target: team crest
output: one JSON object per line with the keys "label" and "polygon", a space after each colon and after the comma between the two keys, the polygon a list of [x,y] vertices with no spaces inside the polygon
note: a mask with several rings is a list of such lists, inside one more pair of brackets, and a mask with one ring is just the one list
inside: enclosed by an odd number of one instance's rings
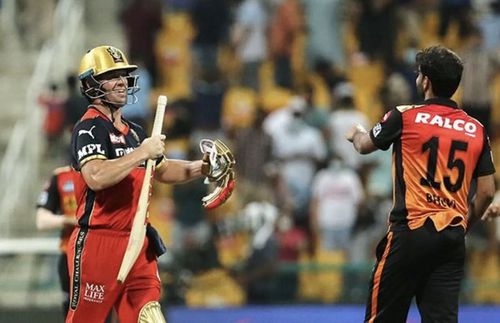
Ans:
{"label": "team crest", "polygon": [[112,47],[108,47],[107,50],[108,52],[112,57],[115,63],[124,62],[123,56],[122,56],[121,52],[116,49],[117,48]]}
{"label": "team crest", "polygon": [[112,144],[126,144],[125,139],[123,135],[116,135],[112,133],[110,133],[109,136],[110,136],[110,140]]}

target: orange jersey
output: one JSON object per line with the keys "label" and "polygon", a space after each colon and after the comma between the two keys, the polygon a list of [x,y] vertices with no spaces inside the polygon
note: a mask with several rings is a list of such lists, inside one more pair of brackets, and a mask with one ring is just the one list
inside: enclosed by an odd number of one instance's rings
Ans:
{"label": "orange jersey", "polygon": [[[77,205],[75,195],[75,177],[76,172],[70,167],[62,167],[55,170],[49,182],[45,186],[43,191],[41,194],[37,204],[37,207],[45,208],[55,214],[61,214],[66,217],[74,217],[76,212]],[[67,252],[67,246],[69,238],[75,226],[68,225],[63,227],[61,231],[61,238],[60,247],[63,252]]]}
{"label": "orange jersey", "polygon": [[413,229],[421,227],[427,218],[431,218],[438,232],[450,225],[461,225],[466,229],[471,183],[476,177],[493,174],[495,171],[491,155],[489,140],[483,126],[476,120],[457,107],[456,103],[447,99],[438,98],[427,100],[421,105],[400,106],[388,112],[370,132],[371,139],[378,148],[386,150],[393,144],[393,186],[394,204],[390,214],[389,221],[392,227],[403,225]]}

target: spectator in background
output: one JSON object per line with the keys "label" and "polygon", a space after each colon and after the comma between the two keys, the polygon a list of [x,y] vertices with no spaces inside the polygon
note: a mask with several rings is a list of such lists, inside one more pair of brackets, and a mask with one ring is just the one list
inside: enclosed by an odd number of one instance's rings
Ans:
{"label": "spectator in background", "polygon": [[[395,64],[392,68],[385,69],[385,72],[388,76],[382,88],[384,93],[382,93],[383,98],[389,100],[385,106],[393,106],[402,102],[416,102],[420,99],[419,94],[414,85],[415,71],[414,57],[418,50],[418,44],[416,40],[412,40],[404,50],[402,54],[397,57]],[[410,98],[406,96],[410,94]]]}
{"label": "spectator in background", "polygon": [[66,83],[68,91],[68,96],[64,103],[65,128],[71,132],[74,126],[80,119],[86,111],[88,105],[88,101],[81,95],[77,76],[74,74],[70,74],[66,79]]}
{"label": "spectator in background", "polygon": [[396,10],[396,1],[392,0],[358,0],[361,6],[361,13],[356,27],[356,31],[360,46],[359,50],[371,60],[376,60],[380,59],[387,67],[391,67],[394,63],[396,39],[397,35]]}
{"label": "spectator in background", "polygon": [[329,139],[329,128],[328,119],[329,115],[327,109],[314,105],[314,88],[310,82],[306,82],[304,90],[304,97],[306,104],[304,115],[304,119],[305,123],[321,132],[326,143]]}
{"label": "spectator in background", "polygon": [[211,138],[224,136],[221,129],[221,122],[222,104],[224,96],[226,92],[226,84],[222,78],[219,69],[203,69],[200,78],[194,81],[193,88],[193,100],[192,121],[193,129],[192,140],[197,143],[201,138]]}
{"label": "spectator in background", "polygon": [[273,140],[273,157],[279,165],[279,169],[280,175],[291,197],[289,200],[294,201],[292,212],[295,224],[309,232],[309,213],[310,185],[317,170],[319,165],[325,162],[327,155],[327,149],[326,144],[320,131],[306,124],[304,120],[304,115],[306,108],[306,103],[304,99],[300,97],[296,97],[292,99],[289,107],[281,113],[288,114],[281,121],[281,127],[277,124],[273,127],[277,128],[270,133]]}
{"label": "spectator in background", "polygon": [[154,48],[156,39],[156,33],[162,28],[163,18],[163,13],[162,2],[159,0],[130,0],[121,12],[120,17],[123,26],[128,48],[128,52],[130,56],[137,60],[141,60],[151,75],[153,85],[157,84],[157,66]]}
{"label": "spectator in background", "polygon": [[270,34],[269,38],[270,54],[274,64],[274,80],[276,85],[282,87],[290,89],[294,86],[293,81],[291,61],[292,51],[296,40],[303,27],[303,18],[301,12],[302,9],[298,0],[282,0],[278,2],[274,9],[272,20],[270,26]]}
{"label": "spectator in background", "polygon": [[312,69],[319,60],[325,60],[331,64],[338,66],[345,66],[345,45],[344,36],[345,32],[344,23],[346,0],[304,0],[305,17],[307,25],[308,35],[307,56],[308,64]]}
{"label": "spectator in background", "polygon": [[137,102],[133,104],[126,105],[123,109],[123,116],[128,120],[137,124],[147,131],[150,121],[151,103],[151,99],[150,101],[152,86],[153,86],[152,79],[148,70],[143,64],[141,64],[139,59],[137,59],[138,63],[137,62],[138,67],[136,71],[136,75],[138,75],[138,85],[142,91],[137,92]]}
{"label": "spectator in background", "polygon": [[498,51],[500,48],[500,0],[493,0],[490,4],[490,12],[481,17],[478,23],[481,29],[484,36],[484,46],[486,50],[493,51]]}
{"label": "spectator in background", "polygon": [[438,34],[441,39],[445,38],[448,32],[450,24],[454,22],[458,23],[459,31],[459,35],[460,39],[464,39],[467,34],[472,22],[471,17],[471,8],[472,10],[471,0],[441,0],[439,8],[439,20],[440,22],[439,27]]}
{"label": "spectator in background", "polygon": [[272,201],[272,193],[268,171],[268,164],[271,160],[272,148],[272,138],[263,130],[262,125],[265,113],[262,109],[258,109],[257,114],[251,127],[237,130],[234,142],[234,150],[235,158],[238,162],[235,164],[238,181],[237,191],[244,204],[254,201]]}
{"label": "spectator in background", "polygon": [[47,155],[53,157],[58,157],[62,156],[62,140],[61,135],[64,129],[64,106],[65,100],[60,90],[60,87],[55,83],[51,83],[47,93],[41,94],[38,99],[38,103],[45,109],[45,116],[43,124],[43,130],[47,143],[48,148],[47,151]]}
{"label": "spectator in background", "polygon": [[315,176],[311,187],[312,195],[312,199],[310,208],[311,226],[314,236],[319,238],[320,246],[323,250],[336,251],[346,251],[350,240],[353,227],[356,220],[359,204],[361,203],[364,194],[362,184],[358,174],[351,168],[345,165],[340,158],[333,157],[328,167],[319,171]]}
{"label": "spectator in background", "polygon": [[[193,103],[188,99],[182,98],[169,103],[169,107],[166,111],[166,118],[171,119],[170,123],[166,131],[169,135],[169,139],[177,139],[188,138],[191,134],[193,126],[192,123],[192,108]],[[169,122],[167,119],[167,123]]]}
{"label": "spectator in background", "polygon": [[367,126],[368,124],[368,120],[366,116],[354,106],[354,86],[349,82],[342,82],[337,84],[333,91],[333,96],[332,111],[329,118],[330,130],[330,148],[331,152],[345,162],[345,164],[355,170],[359,170],[366,159],[358,154],[353,148],[351,144],[342,137],[349,128],[351,124],[356,123]]}
{"label": "spectator in background", "polygon": [[251,202],[245,206],[242,212],[242,216],[249,232],[250,242],[250,253],[241,270],[234,271],[233,274],[237,280],[247,292],[247,302],[250,304],[270,304],[276,302],[276,294],[278,289],[284,287],[277,284],[276,276],[276,272],[278,264],[278,249],[279,247],[275,232],[275,228],[278,217],[278,209],[273,205],[267,202]]}
{"label": "spectator in background", "polygon": [[195,2],[192,8],[191,15],[192,22],[196,33],[193,44],[196,72],[198,73],[206,71],[217,70],[218,49],[220,45],[227,40],[230,20],[229,4],[227,0],[203,0]]}
{"label": "spectator in background", "polygon": [[493,56],[494,52],[487,51],[483,44],[483,37],[480,29],[475,27],[471,27],[466,38],[466,43],[465,47],[461,53],[464,61],[464,70],[462,80],[462,102],[463,110],[469,115],[475,118],[481,122],[485,128],[489,136],[491,137],[492,96],[491,85],[496,74],[500,69],[500,62],[499,57]]}
{"label": "spectator in background", "polygon": [[266,36],[267,20],[267,14],[261,0],[242,0],[238,6],[232,32],[232,43],[236,48],[236,52],[242,64],[241,84],[242,86],[251,88],[258,92],[259,89],[259,72],[262,62],[266,59],[267,53],[267,40]]}

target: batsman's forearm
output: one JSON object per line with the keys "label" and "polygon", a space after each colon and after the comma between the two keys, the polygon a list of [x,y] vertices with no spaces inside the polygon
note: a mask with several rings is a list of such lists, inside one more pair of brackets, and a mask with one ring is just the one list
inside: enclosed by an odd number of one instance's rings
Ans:
{"label": "batsman's forearm", "polygon": [[83,175],[87,184],[92,190],[97,191],[108,188],[120,182],[129,174],[143,162],[147,159],[147,155],[141,151],[143,150],[137,149],[130,153],[120,158],[109,160],[99,160],[91,161],[82,168]]}
{"label": "batsman's forearm", "polygon": [[377,148],[373,143],[368,132],[363,128],[361,126],[357,128],[352,137],[352,142],[355,149],[361,154],[368,154],[376,150]]}
{"label": "batsman's forearm", "polygon": [[194,161],[176,160],[172,159],[168,159],[165,164],[155,173],[155,178],[164,183],[171,184],[178,184],[187,182],[193,180],[202,176],[201,168],[202,164],[201,160]]}

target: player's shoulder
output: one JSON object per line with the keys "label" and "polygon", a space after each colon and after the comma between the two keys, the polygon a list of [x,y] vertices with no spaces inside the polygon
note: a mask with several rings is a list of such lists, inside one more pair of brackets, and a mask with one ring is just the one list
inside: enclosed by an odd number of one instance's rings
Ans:
{"label": "player's shoulder", "polygon": [[74,126],[73,130],[73,134],[78,136],[84,133],[86,133],[92,136],[93,134],[98,133],[109,132],[112,125],[109,121],[99,116],[94,116],[96,117],[82,119]]}
{"label": "player's shoulder", "polygon": [[482,128],[484,128],[484,125],[479,120],[474,117],[473,117],[466,112],[462,110],[465,115],[469,120],[470,121],[472,121],[478,125]]}
{"label": "player's shoulder", "polygon": [[61,166],[63,167],[58,167],[54,169],[53,174],[53,175],[57,175],[56,176],[61,174],[71,172],[72,170],[73,169],[69,166]]}
{"label": "player's shoulder", "polygon": [[400,105],[396,106],[395,110],[400,111],[398,112],[402,113],[415,109],[421,108],[425,106],[426,105],[419,105],[414,104],[410,105]]}

